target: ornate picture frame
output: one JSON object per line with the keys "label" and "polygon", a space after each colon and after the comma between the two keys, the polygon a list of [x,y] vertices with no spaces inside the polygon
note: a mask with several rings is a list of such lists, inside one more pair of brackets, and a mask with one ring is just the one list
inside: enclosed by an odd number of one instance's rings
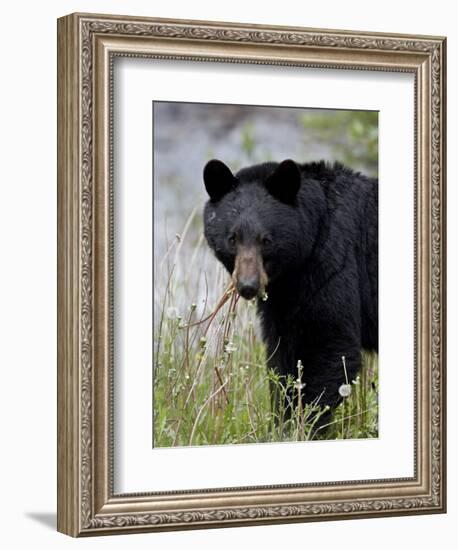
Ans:
{"label": "ornate picture frame", "polygon": [[[134,532],[187,529],[446,512],[445,360],[445,80],[446,41],[444,37],[398,35],[243,24],[87,14],[74,14],[58,19],[58,530],[73,537]],[[415,424],[414,445],[415,475],[409,478],[297,484],[293,486],[267,486],[118,494],[113,492],[113,228],[114,220],[112,204],[113,149],[112,136],[113,98],[112,68],[115,57],[129,57],[363,70],[413,73],[415,80],[415,303]]]}

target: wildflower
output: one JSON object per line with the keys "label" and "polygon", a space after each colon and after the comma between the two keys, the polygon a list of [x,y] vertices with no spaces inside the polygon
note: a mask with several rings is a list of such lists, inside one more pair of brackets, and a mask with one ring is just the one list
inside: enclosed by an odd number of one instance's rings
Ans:
{"label": "wildflower", "polygon": [[194,303],[192,303],[190,307],[190,310],[193,311],[196,309],[197,305]]}
{"label": "wildflower", "polygon": [[345,375],[345,380],[346,382],[340,386],[338,391],[341,396],[345,398],[350,396],[351,395],[352,387],[348,380],[345,356],[342,356],[341,358]]}
{"label": "wildflower", "polygon": [[224,351],[229,355],[237,350],[237,348],[230,340],[225,346]]}
{"label": "wildflower", "polygon": [[199,341],[199,345],[201,348],[205,348],[207,343],[207,339],[205,337],[201,337]]}
{"label": "wildflower", "polygon": [[298,377],[295,382],[293,386],[295,389],[299,391],[305,387],[305,383],[302,383],[301,376],[302,376],[303,366],[302,361],[299,359],[296,366],[298,373]]}
{"label": "wildflower", "polygon": [[342,384],[339,388],[339,390],[338,391],[341,396],[345,398],[350,396],[351,394],[352,388],[350,384]]}

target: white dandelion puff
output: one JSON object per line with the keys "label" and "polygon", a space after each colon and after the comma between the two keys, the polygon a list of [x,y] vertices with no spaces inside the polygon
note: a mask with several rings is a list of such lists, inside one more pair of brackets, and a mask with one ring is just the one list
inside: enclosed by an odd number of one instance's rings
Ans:
{"label": "white dandelion puff", "polygon": [[341,396],[345,398],[350,396],[352,391],[352,388],[350,384],[342,384],[339,388],[339,390],[338,391]]}

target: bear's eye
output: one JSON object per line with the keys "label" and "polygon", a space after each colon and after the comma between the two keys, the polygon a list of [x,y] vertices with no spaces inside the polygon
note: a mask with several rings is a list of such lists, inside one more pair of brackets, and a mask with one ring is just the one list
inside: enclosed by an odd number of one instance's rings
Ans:
{"label": "bear's eye", "polygon": [[228,242],[231,246],[235,246],[236,242],[236,236],[235,234],[231,234],[228,238]]}
{"label": "bear's eye", "polygon": [[268,246],[272,244],[272,241],[270,237],[266,236],[264,236],[261,241],[263,246]]}

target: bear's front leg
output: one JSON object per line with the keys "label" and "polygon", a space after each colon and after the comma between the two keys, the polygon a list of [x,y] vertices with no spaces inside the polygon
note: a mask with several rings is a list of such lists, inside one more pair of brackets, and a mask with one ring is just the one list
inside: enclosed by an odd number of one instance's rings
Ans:
{"label": "bear's front leg", "polygon": [[[347,388],[342,386],[351,386],[361,368],[362,361],[360,344],[352,341],[350,337],[326,343],[315,336],[315,350],[306,337],[306,346],[296,347],[290,339],[284,338],[270,357],[269,367],[274,372],[270,386],[273,411],[280,425],[298,414],[299,398],[302,412],[307,407],[313,407],[315,412],[308,413],[307,423],[314,423],[314,430],[324,431],[324,426],[332,421],[332,415],[334,410],[344,397]],[[295,335],[294,342],[299,341]]]}
{"label": "bear's front leg", "polygon": [[329,408],[326,412],[320,414],[314,425],[314,431],[321,430],[332,421],[332,413],[339,403],[351,393],[352,384],[361,368],[362,359],[360,346],[340,344],[333,344],[330,349],[321,349],[312,356],[308,356],[304,362],[302,382],[303,386],[302,395],[304,405],[316,405],[321,408]]}
{"label": "bear's front leg", "polygon": [[[335,349],[331,352],[323,351],[318,352],[312,357],[308,357],[305,359],[303,371],[304,396],[305,402],[310,403],[317,401],[319,405],[326,405],[333,407],[339,404],[343,396],[339,391],[342,385],[351,384],[356,377],[361,367],[361,350],[359,346],[358,348]],[[346,391],[342,389],[342,394]]]}

